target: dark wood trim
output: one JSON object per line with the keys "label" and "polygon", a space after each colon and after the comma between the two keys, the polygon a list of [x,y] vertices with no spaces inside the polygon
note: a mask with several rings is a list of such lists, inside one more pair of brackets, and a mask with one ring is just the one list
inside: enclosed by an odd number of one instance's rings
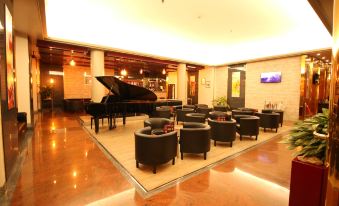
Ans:
{"label": "dark wood trim", "polygon": [[334,1],[332,0],[308,0],[308,1],[321,20],[326,28],[327,28],[328,32],[332,35],[333,25],[333,5]]}

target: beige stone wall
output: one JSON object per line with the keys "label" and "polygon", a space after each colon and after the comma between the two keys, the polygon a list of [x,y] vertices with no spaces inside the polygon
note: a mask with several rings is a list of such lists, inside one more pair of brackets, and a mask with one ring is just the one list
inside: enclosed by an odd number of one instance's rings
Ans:
{"label": "beige stone wall", "polygon": [[[300,80],[301,60],[301,56],[293,57],[249,63],[246,66],[245,106],[251,108],[263,109],[265,101],[270,101],[273,103],[277,102],[282,102],[285,108],[284,111],[284,120],[298,120],[299,114],[300,88]],[[262,72],[273,72],[276,71],[282,71],[282,83],[260,83],[260,76]]]}
{"label": "beige stone wall", "polygon": [[222,66],[224,67],[216,67],[215,70],[215,76],[214,80],[215,82],[214,95],[214,99],[222,96],[226,96],[227,98],[227,89],[228,75],[228,71],[227,66]]}
{"label": "beige stone wall", "polygon": [[178,91],[177,76],[177,72],[168,72],[167,77],[168,77],[167,84],[175,84],[175,96],[177,99]]}
{"label": "beige stone wall", "polygon": [[[91,98],[91,84],[85,84],[85,79],[84,74],[90,75],[91,74],[90,67],[84,67],[78,66],[74,67],[66,65],[65,64],[63,68],[64,72],[64,78],[63,76],[64,85],[64,97],[65,99],[74,98]],[[105,69],[105,75],[114,75],[114,70],[112,69]]]}
{"label": "beige stone wall", "polygon": [[[205,69],[199,70],[199,79],[198,86],[199,84],[198,93],[198,103],[201,104],[206,104],[212,107],[212,102],[214,94],[214,88],[215,84],[218,84],[218,82],[215,82],[214,77],[215,79],[215,73],[214,75],[215,69],[214,67],[206,67]],[[202,82],[203,77],[205,79],[205,83],[207,83],[203,85]]]}

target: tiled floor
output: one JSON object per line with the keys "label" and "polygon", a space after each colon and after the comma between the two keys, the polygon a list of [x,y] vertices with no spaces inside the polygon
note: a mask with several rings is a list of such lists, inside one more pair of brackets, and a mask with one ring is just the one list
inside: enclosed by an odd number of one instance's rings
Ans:
{"label": "tiled floor", "polygon": [[174,186],[149,198],[145,199],[137,192],[132,184],[120,172],[95,144],[81,127],[77,119],[77,115],[67,115],[60,113],[53,116],[46,114],[39,116],[32,141],[12,198],[11,205],[82,205],[86,204],[97,205],[243,205],[288,205],[289,186],[292,152],[287,150],[285,145],[277,143],[282,139],[277,138],[224,163]]}

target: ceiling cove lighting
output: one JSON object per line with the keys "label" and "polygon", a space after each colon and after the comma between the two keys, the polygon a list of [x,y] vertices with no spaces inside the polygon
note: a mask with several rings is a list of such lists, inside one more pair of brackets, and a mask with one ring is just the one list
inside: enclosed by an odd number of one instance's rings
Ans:
{"label": "ceiling cove lighting", "polygon": [[[201,1],[189,0],[183,1],[175,0],[166,2],[166,6],[160,2],[152,4],[145,0],[136,1],[132,0],[114,1],[100,0],[96,1],[88,0],[45,0],[47,35],[50,39],[99,47],[113,50],[194,63],[213,66],[273,56],[316,50],[327,49],[332,46],[332,38],[307,0],[269,0],[217,1],[212,4],[208,1]],[[203,18],[193,18],[198,13],[204,12]],[[104,27],[108,22],[115,27]],[[220,17],[220,14],[225,14],[225,18]],[[61,16],[59,11],[63,11]],[[176,13],[175,18],[172,13]],[[195,5],[193,9],[191,5]]]}

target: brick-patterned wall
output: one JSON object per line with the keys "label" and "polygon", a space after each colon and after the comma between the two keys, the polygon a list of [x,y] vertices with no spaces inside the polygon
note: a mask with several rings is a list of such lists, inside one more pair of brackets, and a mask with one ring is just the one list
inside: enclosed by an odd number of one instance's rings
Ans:
{"label": "brick-patterned wall", "polygon": [[[85,84],[85,80],[84,75],[85,71],[88,75],[92,74],[89,67],[84,67],[78,66],[74,67],[66,65],[63,67],[64,75],[63,79],[64,81],[64,97],[65,99],[74,98],[91,98],[91,84]],[[105,75],[114,75],[114,70],[112,69],[105,69]]]}
{"label": "brick-patterned wall", "polygon": [[[270,101],[273,103],[277,102],[282,102],[285,108],[284,111],[284,120],[298,120],[299,116],[300,89],[301,67],[301,58],[299,55],[298,57],[294,57],[271,60],[263,61],[260,62],[248,63],[246,67],[245,106],[251,108],[263,109],[265,101]],[[282,83],[260,83],[260,76],[262,72],[272,72],[275,71],[282,71]]]}

